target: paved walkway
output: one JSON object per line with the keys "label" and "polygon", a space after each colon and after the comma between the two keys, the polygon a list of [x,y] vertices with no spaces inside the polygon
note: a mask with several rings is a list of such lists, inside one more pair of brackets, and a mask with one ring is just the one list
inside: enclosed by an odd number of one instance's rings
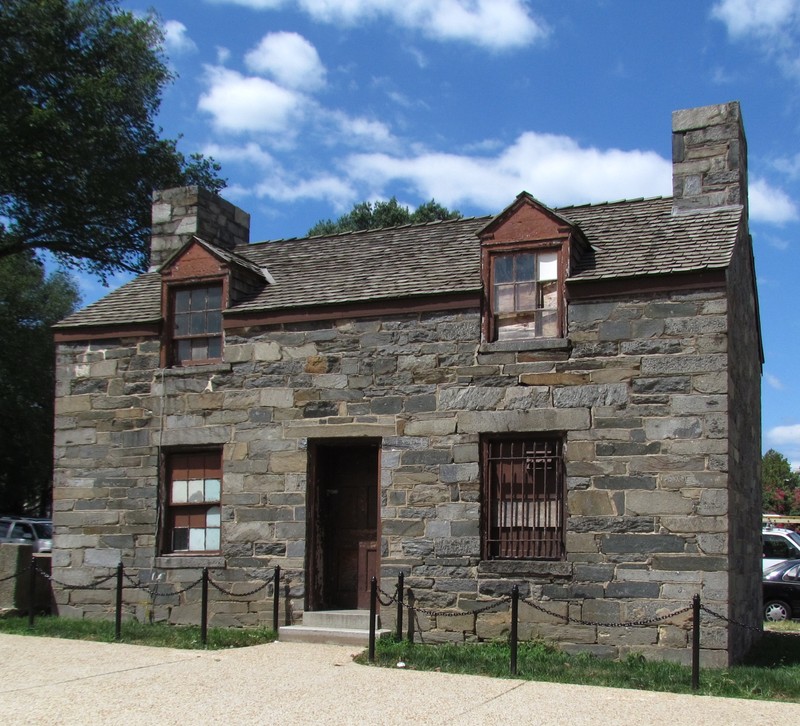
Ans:
{"label": "paved walkway", "polygon": [[351,662],[358,649],[340,646],[279,643],[222,651],[191,651],[20,636],[0,635],[0,711],[9,723],[74,725],[155,724],[273,724],[284,726],[299,724],[470,724],[555,724],[703,726],[795,724],[800,713],[799,705],[543,683],[365,667]]}

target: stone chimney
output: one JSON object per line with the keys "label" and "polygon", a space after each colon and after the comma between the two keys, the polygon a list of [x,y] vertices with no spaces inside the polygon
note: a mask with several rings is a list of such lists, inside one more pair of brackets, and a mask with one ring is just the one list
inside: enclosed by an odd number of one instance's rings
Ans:
{"label": "stone chimney", "polygon": [[698,210],[739,205],[744,206],[747,214],[748,195],[747,170],[747,149],[739,103],[735,101],[724,104],[674,111],[672,115],[673,195],[673,212],[677,213]]}
{"label": "stone chimney", "polygon": [[153,192],[151,245],[150,252],[150,270],[154,271],[195,236],[232,251],[235,246],[249,243],[250,215],[215,194],[197,186],[187,186]]}

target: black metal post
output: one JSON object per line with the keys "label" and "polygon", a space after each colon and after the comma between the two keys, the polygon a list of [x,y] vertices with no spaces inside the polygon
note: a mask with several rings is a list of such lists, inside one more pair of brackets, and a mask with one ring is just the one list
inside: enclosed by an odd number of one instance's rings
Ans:
{"label": "black metal post", "polygon": [[377,614],[377,580],[375,576],[371,577],[370,599],[370,610],[369,633],[369,662],[374,664],[375,658],[375,647],[376,627],[375,623]]}
{"label": "black metal post", "polygon": [[116,599],[115,622],[115,639],[120,641],[121,637],[122,604],[123,586],[123,566],[121,561],[117,566],[116,579]]}
{"label": "black metal post", "polygon": [[201,643],[205,646],[207,643],[208,617],[208,581],[209,579],[208,568],[203,568],[202,574],[201,619]]}
{"label": "black metal post", "polygon": [[701,604],[700,595],[696,594],[693,598],[693,628],[692,651],[692,690],[695,691],[699,689],[700,646],[700,616]]}
{"label": "black metal post", "polygon": [[35,560],[31,557],[31,562],[29,570],[28,595],[28,627],[33,630],[35,618],[35,605],[36,577],[37,569],[35,564]]}
{"label": "black metal post", "polygon": [[279,600],[280,578],[281,569],[280,566],[276,566],[274,571],[273,582],[273,630],[277,633],[279,625]]}
{"label": "black metal post", "polygon": [[403,625],[403,608],[404,586],[404,573],[400,572],[398,576],[397,591],[397,615],[396,638],[398,642],[402,641]]}
{"label": "black metal post", "polygon": [[511,652],[511,660],[510,669],[511,675],[517,675],[517,657],[518,635],[518,629],[517,625],[518,615],[519,587],[515,584],[512,589],[511,616],[510,648]]}

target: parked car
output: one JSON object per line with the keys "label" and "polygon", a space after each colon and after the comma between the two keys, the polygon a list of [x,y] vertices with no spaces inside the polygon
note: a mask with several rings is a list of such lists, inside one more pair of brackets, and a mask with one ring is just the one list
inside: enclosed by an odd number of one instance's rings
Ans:
{"label": "parked car", "polygon": [[763,595],[763,608],[764,620],[773,622],[786,620],[796,617],[800,617],[800,559],[794,559],[770,567],[764,574],[762,585]]}
{"label": "parked car", "polygon": [[51,520],[45,519],[14,517],[1,517],[0,522],[0,543],[29,544],[33,546],[35,552],[52,552],[52,545],[53,529]]}
{"label": "parked car", "polygon": [[800,559],[800,534],[792,530],[776,527],[763,527],[762,532],[762,568],[763,572],[775,565],[791,559]]}

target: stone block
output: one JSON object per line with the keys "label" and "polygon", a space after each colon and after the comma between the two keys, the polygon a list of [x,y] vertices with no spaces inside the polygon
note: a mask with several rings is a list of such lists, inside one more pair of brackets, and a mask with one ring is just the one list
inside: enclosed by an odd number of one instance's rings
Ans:
{"label": "stone block", "polygon": [[284,452],[275,452],[269,455],[269,472],[276,474],[305,472],[307,465],[307,453],[303,451],[288,451]]}
{"label": "stone block", "polygon": [[617,384],[575,386],[557,389],[553,393],[554,405],[558,408],[578,408],[619,405],[628,402],[628,389],[626,384]]}
{"label": "stone block", "polygon": [[450,492],[449,487],[439,484],[419,484],[408,492],[408,503],[411,505],[436,505],[450,500]]}
{"label": "stone block", "polygon": [[625,492],[625,514],[630,515],[686,515],[692,512],[695,505],[694,501],[677,492],[645,491],[634,490]]}
{"label": "stone block", "polygon": [[605,593],[607,598],[629,599],[630,598],[641,598],[656,599],[660,596],[661,586],[656,582],[611,582],[606,586]]}
{"label": "stone block", "polygon": [[479,467],[477,463],[464,463],[460,464],[445,464],[440,467],[440,478],[443,483],[448,483],[475,482],[479,481]]}
{"label": "stone block", "polygon": [[728,522],[726,517],[703,516],[661,516],[661,525],[667,530],[671,532],[694,533],[715,533],[726,532],[728,527]]}
{"label": "stone block", "polygon": [[717,556],[709,556],[690,554],[666,554],[666,549],[664,554],[660,553],[653,556],[653,568],[660,570],[680,570],[710,572],[720,572],[725,570],[728,565],[728,561],[727,557]]}
{"label": "stone block", "polygon": [[568,492],[568,510],[571,516],[600,516],[616,514],[613,504],[609,496],[608,492],[592,490],[581,490]]}
{"label": "stone block", "polygon": [[600,540],[601,551],[610,554],[643,553],[683,553],[686,546],[685,540],[681,537],[673,535],[645,534],[606,534]]}
{"label": "stone block", "polygon": [[435,553],[437,557],[476,557],[480,556],[480,537],[451,537],[449,538],[437,538],[434,540],[435,548]]}
{"label": "stone block", "polygon": [[590,426],[589,408],[559,410],[551,409],[539,409],[531,411],[505,411],[459,412],[457,417],[458,423],[458,431],[463,433],[546,432],[563,430],[570,431],[587,430]]}
{"label": "stone block", "polygon": [[409,436],[446,436],[455,433],[457,422],[455,416],[450,416],[446,418],[414,419],[406,422],[405,427],[405,434]]}
{"label": "stone block", "polygon": [[490,411],[497,408],[505,393],[505,389],[489,387],[470,387],[466,388],[446,388],[441,390],[439,394],[439,408],[443,410],[464,411],[478,411],[485,410]]}
{"label": "stone block", "polygon": [[510,619],[508,613],[485,613],[477,616],[475,630],[476,635],[481,639],[486,640],[492,640],[506,637],[510,631]]}

